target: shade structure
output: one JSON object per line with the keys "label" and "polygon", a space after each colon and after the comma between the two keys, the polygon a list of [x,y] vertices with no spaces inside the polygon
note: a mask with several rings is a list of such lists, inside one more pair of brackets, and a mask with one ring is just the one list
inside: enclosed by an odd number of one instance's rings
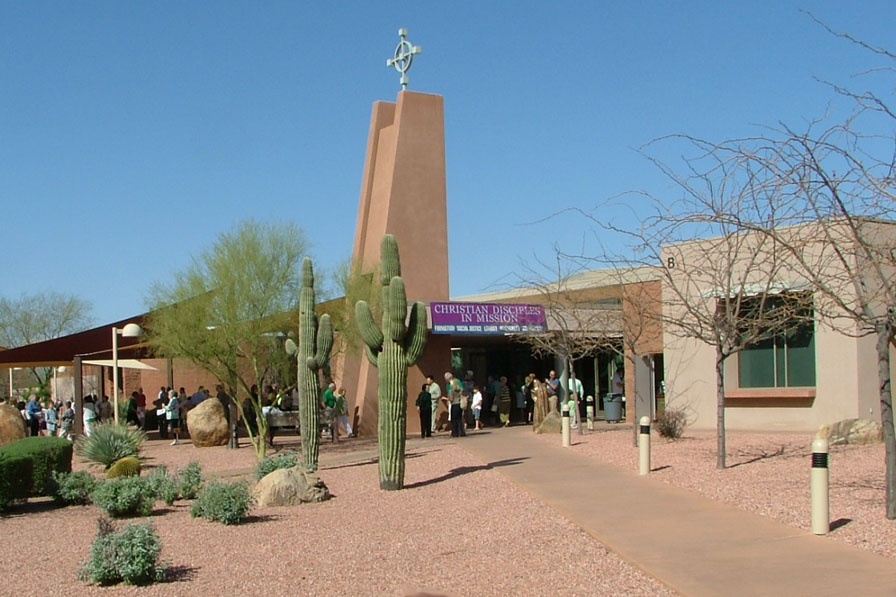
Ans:
{"label": "shade structure", "polygon": [[[148,365],[137,359],[118,359],[118,367],[129,369],[152,370],[157,370],[157,368]],[[96,365],[106,367],[113,367],[113,359],[101,359],[99,360],[86,360],[82,361],[82,364],[87,365]]]}

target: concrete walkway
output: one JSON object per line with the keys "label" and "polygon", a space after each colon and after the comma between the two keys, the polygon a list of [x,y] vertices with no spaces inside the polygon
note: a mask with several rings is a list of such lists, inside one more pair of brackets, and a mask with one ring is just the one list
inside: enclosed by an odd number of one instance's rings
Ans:
{"label": "concrete walkway", "polygon": [[558,511],[626,560],[685,596],[746,595],[896,595],[896,565],[894,561],[826,537],[814,535],[665,484],[562,449],[558,435],[556,447],[534,437],[530,426],[472,432],[457,443],[489,464],[513,459],[519,463],[494,469]]}

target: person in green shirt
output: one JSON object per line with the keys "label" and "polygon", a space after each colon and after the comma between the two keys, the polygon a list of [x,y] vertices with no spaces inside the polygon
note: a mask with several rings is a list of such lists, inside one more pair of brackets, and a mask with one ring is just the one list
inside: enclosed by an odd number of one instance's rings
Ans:
{"label": "person in green shirt", "polygon": [[324,419],[330,428],[331,438],[333,438],[335,434],[334,416],[335,412],[336,399],[335,395],[336,383],[331,382],[323,394],[322,401],[325,408],[324,413]]}

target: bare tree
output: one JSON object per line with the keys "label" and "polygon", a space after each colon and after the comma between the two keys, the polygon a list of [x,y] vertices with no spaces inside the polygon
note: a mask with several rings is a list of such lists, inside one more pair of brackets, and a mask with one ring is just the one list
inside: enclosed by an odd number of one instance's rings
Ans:
{"label": "bare tree", "polygon": [[[709,151],[684,160],[681,174],[667,164],[655,159],[654,163],[676,184],[682,195],[677,201],[662,201],[646,193],[626,195],[626,206],[640,214],[646,214],[637,230],[626,230],[584,212],[601,229],[627,239],[628,256],[602,255],[598,260],[626,266],[654,265],[663,287],[662,311],[654,315],[669,334],[679,340],[678,353],[690,353],[709,346],[714,350],[717,442],[717,468],[726,467],[725,400],[725,363],[730,357],[746,349],[792,331],[812,320],[811,294],[801,291],[806,284],[788,266],[771,238],[744,230],[729,214],[740,214],[752,221],[773,222],[777,214],[764,189],[756,188],[747,161],[721,158]],[[682,399],[672,378],[667,389],[671,402]]]}
{"label": "bare tree", "polygon": [[[92,322],[91,303],[76,297],[56,292],[38,292],[33,294],[24,294],[16,299],[0,298],[0,345],[9,348],[22,346],[57,338],[86,329]],[[45,392],[52,373],[52,367],[30,368],[40,392]]]}
{"label": "bare tree", "polygon": [[[828,82],[834,91],[851,102],[851,109],[839,121],[830,115],[799,129],[782,124],[768,129],[760,136],[714,144],[690,138],[692,144],[721,162],[740,162],[752,173],[752,185],[771,198],[775,207],[775,221],[753,220],[731,210],[719,216],[730,224],[768,239],[789,262],[798,276],[807,281],[814,296],[815,315],[841,333],[852,336],[875,336],[880,408],[886,455],[886,518],[896,519],[896,434],[892,398],[890,362],[896,329],[896,188],[896,135],[892,132],[896,119],[892,98],[892,76],[896,67],[896,54],[834,30],[817,20],[829,33],[869,51],[873,58],[884,62],[862,73],[870,89],[860,91]],[[872,90],[882,80],[887,96]]]}
{"label": "bare tree", "polygon": [[[513,338],[530,346],[534,355],[559,358],[564,364],[559,381],[565,394],[568,388],[577,388],[574,366],[575,362],[604,350],[619,351],[622,344],[622,313],[621,304],[613,301],[616,297],[604,297],[604,301],[597,300],[578,284],[574,272],[568,269],[575,264],[556,251],[555,261],[550,267],[541,261],[542,270],[550,270],[549,277],[529,265],[524,268],[528,275],[522,281],[528,291],[537,297],[536,301],[544,306],[548,327],[545,332],[519,334]],[[584,397],[575,392],[576,415],[578,419],[580,404]],[[578,432],[583,433],[581,424]]]}

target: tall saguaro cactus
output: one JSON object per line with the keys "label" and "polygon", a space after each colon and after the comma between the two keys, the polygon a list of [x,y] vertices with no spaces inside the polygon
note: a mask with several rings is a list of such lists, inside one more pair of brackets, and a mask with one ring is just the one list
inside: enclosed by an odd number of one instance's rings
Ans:
{"label": "tall saguaro cactus", "polygon": [[329,359],[333,341],[332,327],[329,315],[325,314],[318,319],[315,310],[314,276],[311,259],[306,256],[302,265],[302,285],[299,304],[300,320],[298,356],[298,378],[300,409],[300,429],[302,440],[303,466],[310,471],[315,471],[318,465],[319,443],[319,394],[320,390],[317,372]]}
{"label": "tall saguaro cactus", "polygon": [[400,262],[397,242],[393,236],[386,234],[381,244],[382,326],[376,327],[368,302],[361,300],[356,305],[356,316],[361,336],[364,340],[367,357],[378,370],[378,432],[380,488],[386,490],[400,490],[404,484],[407,410],[407,369],[415,363],[423,353],[426,341],[427,323],[425,307],[422,302],[414,302],[407,325],[407,301],[404,283],[400,275]]}

